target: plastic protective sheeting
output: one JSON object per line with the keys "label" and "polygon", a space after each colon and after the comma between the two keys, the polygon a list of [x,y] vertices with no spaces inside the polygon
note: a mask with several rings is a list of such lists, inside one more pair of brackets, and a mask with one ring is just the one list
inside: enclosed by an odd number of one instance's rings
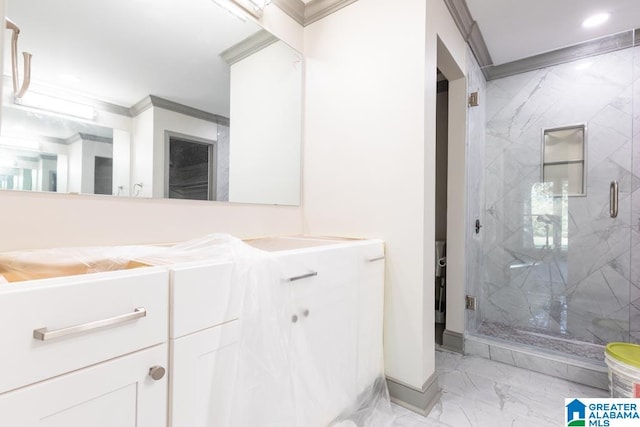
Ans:
{"label": "plastic protective sheeting", "polygon": [[[19,252],[1,255],[2,273],[9,272],[21,280],[122,269],[146,265],[168,265],[196,261],[233,262],[232,283],[241,287],[242,301],[240,331],[235,380],[233,390],[229,425],[233,427],[355,427],[391,427],[395,418],[390,402],[383,370],[382,347],[382,331],[364,331],[358,322],[357,307],[362,298],[357,291],[343,290],[340,283],[324,307],[326,315],[308,323],[303,327],[292,319],[292,314],[299,310],[292,284],[286,278],[281,258],[276,254],[259,250],[229,235],[215,234],[170,246],[127,246],[111,248],[68,248],[56,250]],[[372,354],[358,358],[353,343],[363,333],[379,336],[379,344],[372,347]],[[306,298],[312,301],[326,290],[307,288]],[[369,384],[359,385],[363,371]],[[352,326],[352,335],[343,332],[347,324]]]}
{"label": "plastic protective sheeting", "polygon": [[[288,281],[282,259],[276,252],[262,251],[228,235],[216,234],[179,244],[153,255],[136,259],[152,265],[173,264],[178,261],[229,260],[233,262],[232,282],[241,287],[242,294],[241,323],[236,372],[232,393],[232,405],[229,425],[235,427],[324,427],[328,425],[346,427],[387,427],[393,424],[395,417],[390,404],[383,368],[381,318],[378,331],[359,330],[358,304],[368,299],[358,293],[361,288],[352,283],[339,283],[331,289],[314,288],[311,284],[294,284]],[[379,343],[370,346],[371,354],[358,357],[356,343],[363,333],[374,341],[379,336]],[[324,315],[318,316],[315,312],[305,319],[304,302],[318,302],[311,311],[324,310]],[[363,377],[369,383],[362,387],[358,384]]]}
{"label": "plastic protective sheeting", "polygon": [[[229,244],[233,248],[235,268],[234,278],[243,288],[242,321],[238,369],[231,423],[235,427],[253,426],[314,427],[335,426],[384,427],[391,426],[395,418],[390,403],[383,369],[382,346],[380,341],[379,354],[357,359],[351,340],[357,341],[358,334],[371,332],[357,330],[358,293],[340,290],[308,289],[299,292],[308,292],[301,299],[317,300],[321,292],[333,292],[338,296],[336,300],[326,299],[330,304],[326,316],[319,318],[312,313],[306,320],[300,296],[293,293],[294,288],[301,285],[286,281],[285,268],[277,254],[257,250],[236,239],[229,238]],[[368,387],[359,391],[357,385],[358,371],[378,373]],[[350,315],[355,329],[355,337],[342,332],[344,318],[340,313]],[[355,360],[364,360],[374,366],[355,366]],[[382,340],[382,330],[378,335]]]}

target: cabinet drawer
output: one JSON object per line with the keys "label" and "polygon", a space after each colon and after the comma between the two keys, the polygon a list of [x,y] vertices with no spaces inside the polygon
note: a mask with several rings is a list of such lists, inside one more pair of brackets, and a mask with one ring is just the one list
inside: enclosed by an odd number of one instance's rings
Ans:
{"label": "cabinet drawer", "polygon": [[[168,333],[168,269],[150,267],[138,269],[34,281],[0,286],[0,339],[5,350],[0,352],[0,393],[155,345],[166,341]],[[54,332],[54,337],[43,340],[35,337],[35,330]]]}
{"label": "cabinet drawer", "polygon": [[[285,281],[289,280],[292,286],[299,289],[309,288],[308,292],[316,292],[321,288],[341,286],[345,284],[354,282],[361,273],[363,268],[367,267],[371,264],[380,263],[384,264],[384,247],[382,243],[377,241],[363,241],[356,244],[352,243],[329,248],[319,247],[297,252],[283,252],[277,256],[281,261]],[[318,275],[305,277],[315,273]]]}
{"label": "cabinet drawer", "polygon": [[174,266],[171,273],[172,319],[170,330],[170,338],[176,338],[217,325],[239,318],[242,289],[236,284],[232,284],[232,275],[233,265],[230,261],[221,263],[197,263]]}

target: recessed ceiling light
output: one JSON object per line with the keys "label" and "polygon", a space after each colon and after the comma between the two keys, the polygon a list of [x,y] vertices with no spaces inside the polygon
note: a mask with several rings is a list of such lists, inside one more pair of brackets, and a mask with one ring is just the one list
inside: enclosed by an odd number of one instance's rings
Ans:
{"label": "recessed ceiling light", "polygon": [[592,16],[584,20],[582,24],[583,28],[593,28],[601,25],[609,19],[610,15],[609,13],[601,13]]}

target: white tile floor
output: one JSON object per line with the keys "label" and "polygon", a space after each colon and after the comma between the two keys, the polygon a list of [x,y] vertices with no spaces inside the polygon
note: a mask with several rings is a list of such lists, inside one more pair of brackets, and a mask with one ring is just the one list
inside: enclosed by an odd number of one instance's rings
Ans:
{"label": "white tile floor", "polygon": [[466,426],[483,427],[541,427],[562,425],[564,418],[564,397],[608,397],[608,392],[493,361],[441,351],[436,351],[436,364],[442,396],[427,418],[418,415],[396,405],[392,406],[398,417],[393,426],[400,427],[441,426],[462,427]]}

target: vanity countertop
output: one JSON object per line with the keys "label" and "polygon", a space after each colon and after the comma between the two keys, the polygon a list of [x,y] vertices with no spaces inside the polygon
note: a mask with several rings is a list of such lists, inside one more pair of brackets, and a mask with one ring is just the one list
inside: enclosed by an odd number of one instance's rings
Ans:
{"label": "vanity countertop", "polygon": [[245,239],[244,242],[255,248],[270,252],[285,251],[309,248],[320,246],[340,244],[361,240],[361,239],[334,237],[298,236],[278,236],[276,237],[266,237],[251,239]]}
{"label": "vanity countertop", "polygon": [[125,246],[115,247],[97,247],[65,248],[30,250],[0,253],[0,284],[78,275],[124,270],[149,266],[145,263],[137,261],[131,254],[138,251],[132,251],[133,246]]}
{"label": "vanity countertop", "polygon": [[[215,239],[210,242],[204,239],[169,245],[110,246],[98,247],[83,247],[30,250],[0,253],[0,284],[77,275],[124,270],[159,265],[175,264],[184,261],[200,260],[204,257],[223,256],[212,251],[198,251],[198,242],[206,241],[205,246],[215,247]],[[366,240],[354,238],[294,235],[296,236],[274,236],[246,239],[242,241],[255,248],[269,252],[296,251],[331,245],[340,245],[358,242],[365,242]],[[196,242],[195,250],[189,247],[190,242]]]}

